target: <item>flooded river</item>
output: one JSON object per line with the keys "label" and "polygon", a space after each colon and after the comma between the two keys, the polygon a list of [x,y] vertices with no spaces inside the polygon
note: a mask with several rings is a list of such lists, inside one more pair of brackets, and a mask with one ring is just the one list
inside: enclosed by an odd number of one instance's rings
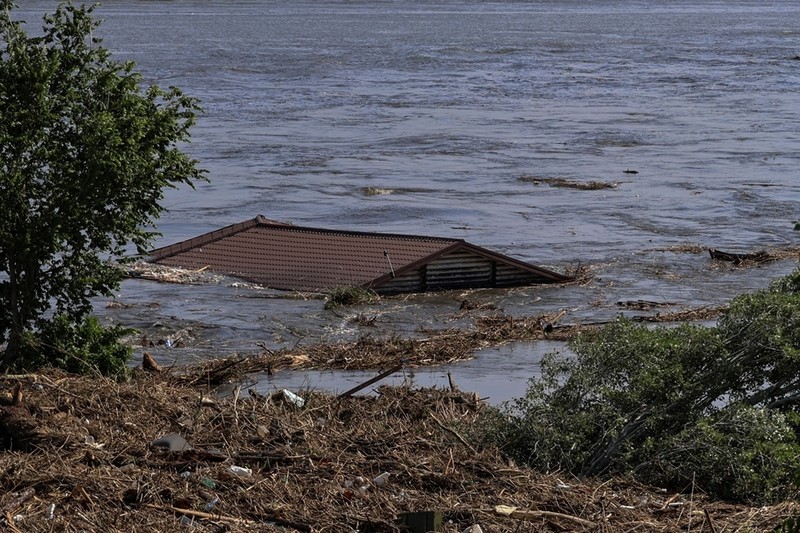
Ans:
{"label": "flooded river", "polygon": [[[757,288],[796,267],[796,258],[752,269],[713,265],[703,248],[745,251],[800,245],[793,223],[800,216],[800,4],[788,0],[644,2],[640,0],[478,1],[264,1],[116,0],[96,10],[104,22],[97,33],[118,60],[135,60],[146,81],[181,87],[206,107],[188,149],[209,172],[210,184],[168,192],[159,247],[260,214],[299,225],[454,237],[559,271],[588,265],[595,276],[588,285],[401,296],[359,309],[325,311],[320,299],[300,298],[231,283],[179,286],[132,280],[124,284],[116,303],[97,302],[103,316],[140,329],[152,338],[183,337],[182,347],[157,346],[151,349],[159,360],[178,363],[222,355],[259,352],[257,344],[277,348],[370,335],[413,334],[419,329],[465,325],[459,302],[469,298],[520,316],[564,310],[569,322],[609,319],[620,311],[615,302],[642,299],[684,306],[721,305],[735,294]],[[478,353],[473,361],[447,369],[417,370],[414,378],[439,383],[448,370],[461,386],[498,401],[524,389],[524,378],[535,373],[540,347],[521,345]],[[297,386],[307,379],[314,388],[346,389],[370,374],[279,374],[261,386]],[[610,182],[615,188],[588,191],[553,186],[531,178]],[[32,24],[56,1],[26,0],[20,14]],[[356,312],[374,319],[371,326],[356,326],[351,319]]]}

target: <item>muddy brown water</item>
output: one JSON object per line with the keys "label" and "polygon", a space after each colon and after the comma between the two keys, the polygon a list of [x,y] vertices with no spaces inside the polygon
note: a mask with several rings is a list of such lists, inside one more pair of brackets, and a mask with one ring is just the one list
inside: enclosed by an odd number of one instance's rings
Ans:
{"label": "muddy brown water", "polygon": [[[150,348],[162,361],[179,363],[259,349],[349,338],[363,334],[416,334],[419,327],[448,327],[466,322],[457,316],[461,299],[485,301],[518,316],[567,309],[566,321],[602,320],[617,314],[616,301],[643,299],[690,306],[723,304],[736,294],[765,286],[769,280],[796,268],[792,260],[746,269],[713,265],[706,254],[663,251],[682,244],[744,252],[799,244],[793,221],[800,219],[800,91],[800,4],[783,1],[729,3],[717,0],[652,4],[635,0],[515,2],[415,2],[267,1],[119,0],[96,10],[104,22],[97,33],[118,60],[135,60],[146,81],[181,87],[206,107],[187,149],[208,169],[211,183],[167,193],[169,212],[159,221],[160,246],[260,215],[309,226],[455,237],[560,271],[588,264],[596,275],[588,285],[421,295],[388,299],[364,308],[329,312],[318,299],[298,299],[228,283],[184,287],[134,280],[124,283],[115,308],[97,304],[104,317],[139,328],[153,340],[184,336],[183,344]],[[477,354],[475,360],[449,369],[459,384],[492,398],[507,396],[510,380],[530,373],[540,347],[521,345]],[[313,387],[345,389],[361,376],[308,375]],[[28,0],[18,14],[33,25],[55,1]],[[585,190],[552,186],[556,179],[617,184],[612,189]],[[355,326],[350,319],[359,312],[375,319],[372,326]],[[292,387],[304,376],[286,376]],[[285,386],[277,377],[263,386]]]}

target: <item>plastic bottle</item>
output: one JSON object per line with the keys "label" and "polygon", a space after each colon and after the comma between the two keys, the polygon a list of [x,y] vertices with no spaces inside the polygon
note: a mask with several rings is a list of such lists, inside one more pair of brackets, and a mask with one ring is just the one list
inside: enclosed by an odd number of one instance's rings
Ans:
{"label": "plastic bottle", "polygon": [[220,502],[220,498],[216,495],[214,498],[205,504],[204,509],[206,512],[210,512],[216,505],[216,504]]}

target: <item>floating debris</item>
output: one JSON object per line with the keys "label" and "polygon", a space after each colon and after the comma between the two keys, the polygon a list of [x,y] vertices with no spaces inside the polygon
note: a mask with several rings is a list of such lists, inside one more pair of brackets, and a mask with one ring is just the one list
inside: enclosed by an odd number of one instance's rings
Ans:
{"label": "floating debris", "polygon": [[619,301],[616,303],[617,307],[629,309],[645,310],[654,308],[669,307],[675,307],[677,304],[673,302],[660,302],[644,300],[632,300],[630,301]]}
{"label": "floating debris", "polygon": [[223,282],[226,278],[220,275],[209,272],[207,266],[197,269],[189,269],[173,267],[140,261],[127,266],[126,274],[128,278],[143,279],[165,283],[186,284],[196,285],[203,284],[218,284]]}
{"label": "floating debris", "polygon": [[531,176],[521,176],[518,180],[525,182],[533,183],[534,185],[545,184],[553,187],[577,189],[578,190],[591,190],[614,189],[618,187],[619,183],[615,182],[609,182],[593,181],[583,182],[575,181],[564,178],[551,178]]}
{"label": "floating debris", "polygon": [[773,261],[779,258],[772,256],[768,253],[764,251],[760,251],[752,253],[732,253],[714,249],[708,249],[710,256],[713,260],[727,261],[738,265],[743,262],[748,262],[763,263]]}
{"label": "floating debris", "polygon": [[[190,384],[206,383],[216,385],[241,379],[250,374],[264,372],[271,374],[282,369],[349,370],[361,370],[390,368],[400,364],[408,368],[448,364],[471,359],[478,350],[510,343],[540,340],[566,341],[582,332],[596,329],[606,325],[608,321],[568,324],[560,323],[566,311],[524,317],[513,317],[500,312],[475,317],[472,326],[466,329],[451,329],[423,331],[427,336],[420,338],[403,338],[398,336],[380,337],[367,335],[354,341],[335,343],[322,343],[281,350],[264,350],[261,354],[245,357],[236,355],[203,362],[180,369],[175,375],[175,379]],[[691,309],[678,309],[673,312],[631,317],[634,321],[667,322],[708,320],[719,315],[725,307],[703,307]]]}
{"label": "floating debris", "polygon": [[368,187],[363,187],[361,190],[362,194],[366,196],[387,195],[393,194],[396,190],[388,188]]}
{"label": "floating debris", "polygon": [[728,308],[725,306],[704,306],[699,308],[682,310],[666,313],[656,313],[655,315],[637,316],[631,317],[632,320],[643,322],[685,322],[689,321],[693,322],[710,320],[718,317]]}
{"label": "floating debris", "polygon": [[679,253],[698,254],[707,252],[707,247],[699,244],[687,243],[682,244],[670,245],[671,246],[642,250],[645,252],[664,252]]}

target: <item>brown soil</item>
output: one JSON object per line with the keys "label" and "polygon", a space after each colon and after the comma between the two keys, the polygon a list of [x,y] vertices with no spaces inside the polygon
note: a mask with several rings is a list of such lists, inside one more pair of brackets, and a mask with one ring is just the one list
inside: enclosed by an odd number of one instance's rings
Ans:
{"label": "brown soil", "polygon": [[[381,388],[375,396],[338,398],[317,394],[303,394],[306,403],[300,408],[278,396],[235,393],[227,398],[215,398],[207,388],[182,385],[172,372],[148,373],[138,370],[130,382],[118,383],[101,378],[77,377],[54,372],[0,379],[0,412],[3,447],[0,451],[0,529],[15,532],[45,531],[140,532],[189,530],[204,531],[402,531],[398,521],[407,512],[441,511],[444,521],[442,531],[461,532],[477,523],[484,531],[546,532],[551,531],[767,531],[798,510],[795,502],[759,508],[711,501],[688,486],[684,493],[664,492],[626,480],[577,480],[559,473],[544,475],[506,461],[497,449],[481,447],[470,440],[470,429],[485,406],[472,395],[455,391]],[[181,434],[193,449],[171,452],[152,448],[151,442],[169,433]],[[518,508],[509,516],[497,512],[498,504]],[[248,476],[231,472],[232,464],[252,471]]]}

